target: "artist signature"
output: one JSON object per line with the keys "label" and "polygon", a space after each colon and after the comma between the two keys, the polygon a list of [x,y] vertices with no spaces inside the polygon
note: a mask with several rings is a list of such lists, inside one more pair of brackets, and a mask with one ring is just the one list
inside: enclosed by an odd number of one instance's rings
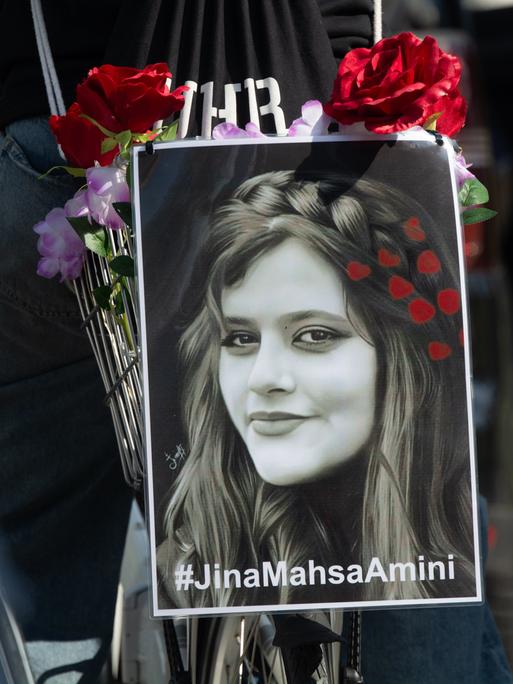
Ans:
{"label": "artist signature", "polygon": [[184,462],[186,455],[185,449],[183,448],[182,444],[179,443],[173,456],[171,453],[166,452],[164,453],[165,459],[168,464],[169,469],[172,471],[176,470],[180,464]]}

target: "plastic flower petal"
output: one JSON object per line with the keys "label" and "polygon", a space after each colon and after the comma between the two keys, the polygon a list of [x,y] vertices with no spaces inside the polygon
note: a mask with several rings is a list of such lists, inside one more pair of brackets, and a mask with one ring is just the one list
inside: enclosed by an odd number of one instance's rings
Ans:
{"label": "plastic flower petal", "polygon": [[189,89],[184,85],[171,92],[167,84],[172,76],[167,65],[162,62],[146,66],[143,70],[107,64],[90,69],[86,79],[77,86],[77,101],[82,111],[110,131],[118,133],[127,129],[135,133],[143,133],[152,128],[155,122],[167,118],[182,108],[184,103],[183,93]]}
{"label": "plastic flower petal", "polygon": [[75,257],[63,261],[61,265],[61,273],[63,279],[72,280],[78,278],[82,270],[84,261],[82,257]]}
{"label": "plastic flower petal", "polygon": [[252,122],[248,122],[245,127],[245,131],[248,137],[259,138],[263,138],[267,137],[266,135],[262,133],[260,129],[256,124]]}
{"label": "plastic flower petal", "polygon": [[89,168],[86,172],[87,186],[86,197],[91,217],[100,224],[114,230],[118,230],[124,227],[123,221],[114,208],[113,203],[130,201],[130,193],[124,172],[116,166]]}
{"label": "plastic flower petal", "polygon": [[465,158],[461,152],[456,154],[454,159],[455,163],[455,171],[457,187],[459,191],[467,180],[471,180],[476,178],[474,174],[468,170],[473,164],[467,164]]}
{"label": "plastic flower petal", "polygon": [[435,124],[437,131],[450,137],[456,134],[464,125],[467,105],[458,88],[461,74],[461,64],[456,56],[443,52],[433,36],[427,36],[422,40],[410,32],[405,32],[383,39],[370,48],[357,48],[349,51],[340,63],[331,98],[324,110],[345,126],[362,121],[369,131],[382,134],[404,131],[416,125],[425,125],[435,114],[440,115]]}
{"label": "plastic flower petal", "polygon": [[37,247],[41,257],[38,264],[37,272],[41,277],[52,278],[60,272],[62,281],[68,279],[75,279],[80,275],[84,262],[86,249],[84,244],[67,220],[65,210],[61,208],[55,208],[48,213],[44,220],[35,225],[33,229],[39,236]]}
{"label": "plastic flower petal", "polygon": [[59,259],[55,258],[43,257],[39,260],[36,272],[40,276],[50,279],[54,277],[58,273],[60,268],[60,264]]}
{"label": "plastic flower petal", "polygon": [[212,132],[212,138],[217,139],[248,138],[264,138],[266,137],[260,130],[257,125],[251,122],[247,123],[244,130],[235,125],[236,124],[226,122],[215,126]]}
{"label": "plastic flower petal", "polygon": [[65,215],[71,217],[89,217],[90,212],[87,200],[87,190],[81,189],[75,193],[74,197],[67,201],[64,207]]}
{"label": "plastic flower petal", "polygon": [[310,100],[303,105],[301,111],[302,116],[294,121],[289,128],[288,135],[292,137],[301,136],[323,135],[328,134],[329,125],[333,122],[333,119],[324,113],[322,103],[316,100]]}
{"label": "plastic flower petal", "polygon": [[63,116],[52,115],[49,120],[50,126],[69,163],[75,167],[86,168],[92,166],[96,161],[102,165],[107,165],[111,163],[118,152],[118,147],[102,154],[101,148],[102,142],[105,138],[104,134],[92,123],[82,116],[83,112],[77,103],[73,103]]}

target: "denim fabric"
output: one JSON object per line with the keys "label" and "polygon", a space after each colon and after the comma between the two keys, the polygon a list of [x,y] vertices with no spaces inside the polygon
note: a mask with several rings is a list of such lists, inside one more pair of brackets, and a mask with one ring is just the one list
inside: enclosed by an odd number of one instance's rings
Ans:
{"label": "denim fabric", "polygon": [[[56,279],[49,281],[37,276],[37,236],[31,229],[53,207],[62,206],[77,188],[77,182],[64,174],[38,179],[39,175],[53,165],[63,163],[45,119],[29,119],[12,124],[0,138],[0,404],[3,412],[0,427],[0,536],[15,579],[10,599],[27,641],[37,643],[37,674],[42,682],[95,682],[110,639],[119,571],[131,498],[130,489],[124,484],[109,412],[103,401],[104,391],[85,335],[80,329],[80,319],[73,293]],[[48,671],[55,666],[58,677]]]}
{"label": "denim fabric", "polygon": [[[362,666],[365,684],[513,684],[513,677],[509,668],[500,637],[488,604],[474,606],[427,609],[429,608],[364,612],[362,619]],[[487,521],[484,500],[480,502],[482,545],[486,544]],[[486,559],[486,547],[483,553]]]}
{"label": "denim fabric", "polygon": [[488,605],[484,606],[364,612],[362,624],[362,668],[366,684],[512,684],[513,680],[497,630]]}

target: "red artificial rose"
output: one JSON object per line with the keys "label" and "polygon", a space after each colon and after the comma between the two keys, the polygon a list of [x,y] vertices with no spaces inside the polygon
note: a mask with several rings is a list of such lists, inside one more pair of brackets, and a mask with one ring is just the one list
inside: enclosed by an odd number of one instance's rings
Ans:
{"label": "red artificial rose", "polygon": [[171,92],[166,85],[166,80],[172,76],[166,64],[158,63],[146,67],[142,70],[129,67],[106,65],[91,69],[87,77],[77,88],[77,101],[83,112],[110,131],[117,133],[128,129],[134,133],[146,133],[159,120],[168,118],[172,113],[180,110],[183,106],[184,101],[182,93],[189,88],[183,86]]}
{"label": "red artificial rose", "polygon": [[106,138],[97,127],[82,116],[81,107],[76,103],[72,103],[65,116],[50,116],[50,126],[68,161],[72,166],[86,168],[94,166],[96,160],[103,166],[110,165],[118,151],[118,147],[102,155],[101,149],[102,141]]}
{"label": "red artificial rose", "polygon": [[436,123],[437,131],[453,137],[465,123],[466,104],[457,87],[460,79],[461,67],[458,57],[442,52],[433,36],[427,36],[422,41],[412,33],[406,32],[393,37],[381,40],[371,48],[358,48],[350,51],[341,62],[334,85],[331,99],[325,106],[326,113],[343,124],[351,124],[362,121],[368,130],[378,133],[391,133],[408,129],[416,125],[423,125],[432,115],[442,112]]}

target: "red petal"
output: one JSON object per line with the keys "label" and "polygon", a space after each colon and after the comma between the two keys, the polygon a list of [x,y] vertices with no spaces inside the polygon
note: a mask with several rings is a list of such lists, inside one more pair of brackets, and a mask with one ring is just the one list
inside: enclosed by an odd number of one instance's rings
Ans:
{"label": "red petal", "polygon": [[449,96],[443,104],[442,115],[437,121],[437,130],[449,137],[454,137],[461,129],[464,126],[467,112],[467,105],[465,100],[457,90],[456,92]]}

